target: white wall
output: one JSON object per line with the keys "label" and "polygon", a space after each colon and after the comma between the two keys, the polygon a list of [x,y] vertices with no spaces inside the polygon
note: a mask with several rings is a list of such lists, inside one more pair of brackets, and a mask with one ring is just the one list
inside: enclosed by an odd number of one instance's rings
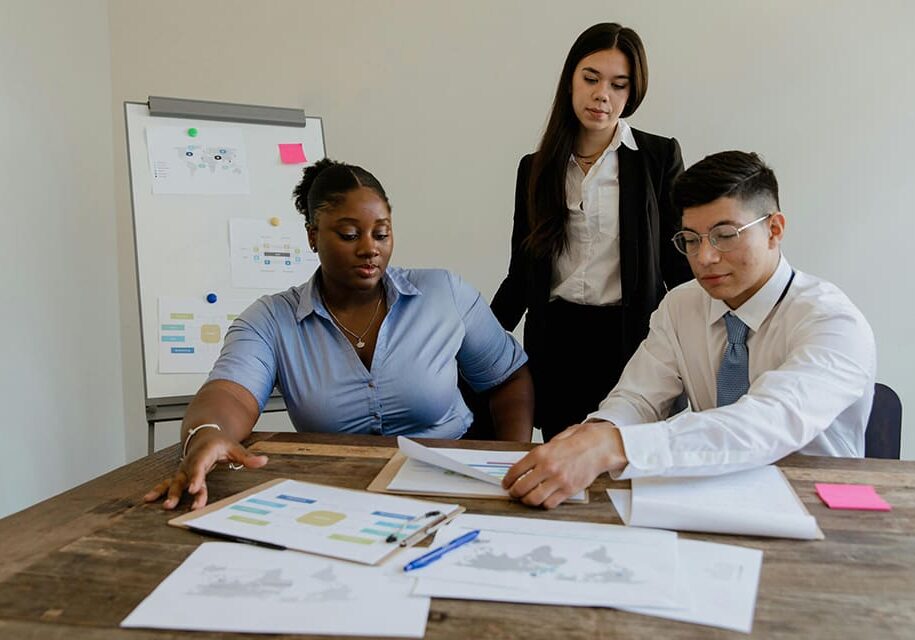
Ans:
{"label": "white wall", "polygon": [[[153,3],[110,3],[114,104],[159,95],[300,107],[323,118],[330,157],[363,164],[379,176],[393,200],[399,265],[453,267],[490,297],[507,266],[514,179],[518,158],[536,145],[565,53],[576,35],[593,22],[615,20],[634,27],[647,43],[651,72],[650,94],[632,123],[648,130],[680,138],[687,164],[718,150],[737,148],[762,152],[780,177],[788,223],[787,255],[796,266],[839,283],[875,326],[879,352],[879,379],[896,387],[908,407],[915,407],[915,377],[907,375],[915,358],[915,343],[907,332],[913,313],[911,272],[915,219],[907,210],[915,198],[910,153],[915,144],[913,40],[907,31],[915,21],[915,3],[889,0],[867,4],[854,0],[773,0],[763,3],[698,0],[688,3],[530,0],[457,2],[406,0],[395,2],[275,0],[270,3],[163,0]],[[143,414],[122,119],[114,114],[122,311],[124,322],[125,409],[133,424]],[[915,458],[915,428],[904,433],[904,457]],[[141,455],[141,439],[128,432],[130,454]]]}
{"label": "white wall", "polygon": [[3,408],[0,424],[4,453],[0,471],[0,517],[124,464],[125,452],[115,228],[111,112],[110,55],[107,5],[103,0],[81,2],[6,0],[0,4],[0,285],[4,309],[0,317],[0,404]]}

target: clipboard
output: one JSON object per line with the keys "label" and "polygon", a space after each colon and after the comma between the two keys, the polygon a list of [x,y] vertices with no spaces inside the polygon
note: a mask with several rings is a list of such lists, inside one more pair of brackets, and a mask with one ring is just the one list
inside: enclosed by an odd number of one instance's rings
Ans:
{"label": "clipboard", "polygon": [[364,491],[340,488],[282,478],[277,478],[168,521],[168,525],[192,530],[206,535],[278,549],[288,549],[373,565],[382,563],[402,549],[416,544],[448,523],[466,509],[458,504],[445,504],[403,497],[381,496]]}
{"label": "clipboard", "polygon": [[[399,495],[417,495],[438,497],[484,499],[493,499],[507,501],[515,500],[506,493],[496,493],[488,489],[489,485],[480,482],[481,492],[467,491],[444,491],[433,488],[425,488],[421,490],[403,489],[390,489],[389,486],[409,458],[398,450],[367,487],[366,491]],[[583,499],[568,498],[567,503],[585,504],[589,502],[588,490],[585,490]]]}

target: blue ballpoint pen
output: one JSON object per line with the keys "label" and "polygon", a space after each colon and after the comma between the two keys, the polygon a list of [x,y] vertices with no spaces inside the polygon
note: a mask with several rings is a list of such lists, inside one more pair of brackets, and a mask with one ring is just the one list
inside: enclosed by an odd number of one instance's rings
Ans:
{"label": "blue ballpoint pen", "polygon": [[469,532],[421,556],[406,564],[403,569],[405,572],[410,571],[424,567],[437,560],[447,553],[461,546],[474,540],[480,534],[480,530],[476,529]]}

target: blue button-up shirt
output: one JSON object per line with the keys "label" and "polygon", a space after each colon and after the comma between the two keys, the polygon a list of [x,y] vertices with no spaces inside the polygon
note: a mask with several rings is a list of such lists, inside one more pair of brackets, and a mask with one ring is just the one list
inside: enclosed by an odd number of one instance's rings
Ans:
{"label": "blue button-up shirt", "polygon": [[350,342],[333,322],[319,294],[314,278],[300,286],[256,300],[229,328],[222,351],[208,379],[232,380],[250,390],[262,410],[275,384],[283,394],[291,421],[298,431],[312,431],[388,435],[401,434],[439,438],[459,438],[473,421],[456,385],[459,372],[475,391],[490,389],[504,381],[528,360],[517,341],[502,328],[479,293],[457,276],[445,270],[414,270],[389,267],[383,276],[388,310],[379,331],[370,371],[366,369]]}

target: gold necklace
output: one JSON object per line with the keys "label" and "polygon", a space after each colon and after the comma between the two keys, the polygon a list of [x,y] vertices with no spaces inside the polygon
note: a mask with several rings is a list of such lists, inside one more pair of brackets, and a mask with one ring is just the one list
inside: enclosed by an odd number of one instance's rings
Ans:
{"label": "gold necklace", "polygon": [[380,309],[381,303],[384,298],[384,289],[383,287],[373,314],[365,330],[360,334],[355,333],[343,325],[333,312],[323,296],[323,292],[320,293],[322,301],[329,314],[336,324],[344,331],[356,339],[355,348],[362,349],[365,345],[364,338],[371,329]]}

